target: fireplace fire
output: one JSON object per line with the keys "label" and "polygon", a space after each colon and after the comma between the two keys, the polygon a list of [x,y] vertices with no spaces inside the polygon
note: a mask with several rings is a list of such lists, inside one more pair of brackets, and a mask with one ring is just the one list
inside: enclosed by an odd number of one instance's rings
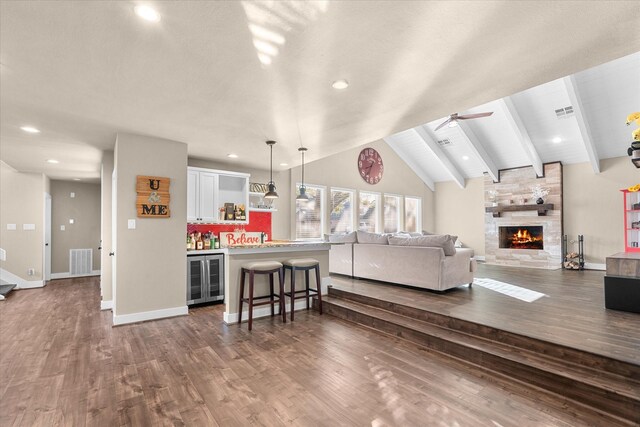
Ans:
{"label": "fireplace fire", "polygon": [[543,250],[543,226],[499,226],[499,247],[507,249],[526,249]]}

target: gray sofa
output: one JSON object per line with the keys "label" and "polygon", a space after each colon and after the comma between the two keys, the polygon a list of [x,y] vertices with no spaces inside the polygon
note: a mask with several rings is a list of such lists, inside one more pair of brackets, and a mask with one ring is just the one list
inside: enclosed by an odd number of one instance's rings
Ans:
{"label": "gray sofa", "polygon": [[440,291],[472,283],[476,265],[473,250],[466,248],[453,248],[453,240],[449,244],[446,237],[434,237],[430,239],[422,239],[418,237],[402,240],[398,237],[379,235],[374,236],[370,233],[357,232],[350,235],[329,236],[329,241],[333,243],[330,252],[330,272],[345,275]]}

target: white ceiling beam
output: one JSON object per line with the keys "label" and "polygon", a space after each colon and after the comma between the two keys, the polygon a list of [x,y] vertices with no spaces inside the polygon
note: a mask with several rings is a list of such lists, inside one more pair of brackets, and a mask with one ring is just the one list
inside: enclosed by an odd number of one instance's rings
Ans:
{"label": "white ceiling beam", "polygon": [[426,126],[419,126],[412,129],[420,138],[424,142],[428,148],[453,179],[461,188],[465,189],[465,178],[447,156],[440,146],[430,130],[427,130]]}
{"label": "white ceiling beam", "polygon": [[512,129],[516,135],[516,139],[520,144],[528,157],[529,161],[538,177],[542,177],[544,174],[543,164],[537,151],[533,144],[526,128],[510,97],[506,97],[501,99],[499,102]]}
{"label": "white ceiling beam", "polygon": [[593,169],[596,174],[600,173],[600,160],[593,140],[588,122],[585,117],[582,102],[579,94],[574,76],[563,77],[563,82],[568,93],[569,99],[574,111],[574,115],[576,119],[584,146]]}
{"label": "white ceiling beam", "polygon": [[383,138],[383,139],[396,153],[412,170],[431,190],[431,191],[435,191],[435,184],[433,180],[428,176],[420,165],[415,161],[415,157],[413,157],[403,150],[401,145],[396,142],[392,136]]}
{"label": "white ceiling beam", "polygon": [[486,172],[490,175],[494,182],[499,182],[499,173],[495,164],[484,148],[481,142],[467,123],[461,120],[462,121],[458,121],[458,127],[462,136],[468,143],[472,150],[481,161],[482,162]]}

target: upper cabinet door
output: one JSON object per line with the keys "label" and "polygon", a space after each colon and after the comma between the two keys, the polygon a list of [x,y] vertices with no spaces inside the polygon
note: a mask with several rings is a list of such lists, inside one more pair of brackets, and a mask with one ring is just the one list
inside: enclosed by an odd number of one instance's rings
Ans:
{"label": "upper cabinet door", "polygon": [[199,220],[199,205],[198,201],[199,195],[199,172],[197,171],[188,170],[187,181],[187,221],[191,222]]}
{"label": "upper cabinet door", "polygon": [[217,220],[217,216],[216,214],[217,210],[215,200],[215,195],[218,183],[217,184],[218,176],[216,173],[200,172],[199,181],[199,220],[206,222],[213,222]]}

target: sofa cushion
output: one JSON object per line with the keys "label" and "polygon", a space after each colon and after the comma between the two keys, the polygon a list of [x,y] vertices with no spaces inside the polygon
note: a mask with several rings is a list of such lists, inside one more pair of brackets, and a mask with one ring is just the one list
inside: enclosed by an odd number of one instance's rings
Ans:
{"label": "sofa cushion", "polygon": [[357,241],[356,232],[352,232],[348,233],[345,233],[328,235],[328,241],[332,243],[356,243]]}
{"label": "sofa cushion", "polygon": [[443,249],[445,255],[450,256],[455,255],[456,251],[454,244],[453,236],[447,235],[430,235],[426,236],[414,237],[407,238],[390,236],[388,240],[390,245],[403,246],[439,247]]}
{"label": "sofa cushion", "polygon": [[384,234],[372,233],[364,231],[357,231],[357,242],[361,244],[376,244],[387,245],[389,244],[388,240],[388,236]]}
{"label": "sofa cushion", "polygon": [[419,237],[423,235],[423,233],[417,232],[411,232],[413,233],[409,233],[410,237]]}

